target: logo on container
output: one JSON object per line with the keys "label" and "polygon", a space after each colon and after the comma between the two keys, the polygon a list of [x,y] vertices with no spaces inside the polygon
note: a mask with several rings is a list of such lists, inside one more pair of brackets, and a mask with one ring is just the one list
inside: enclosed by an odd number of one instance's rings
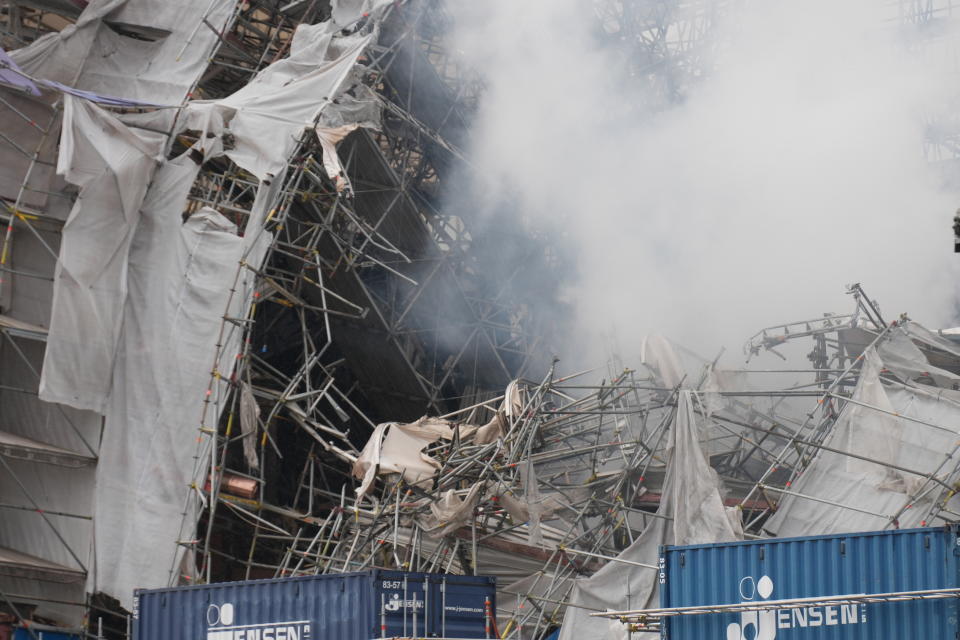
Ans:
{"label": "logo on container", "polygon": [[[739,623],[732,623],[727,626],[727,640],[775,640],[778,630],[785,630],[801,628],[855,624],[866,622],[865,610],[856,604],[840,604],[836,605],[813,606],[741,612]],[[739,584],[739,591],[742,602],[762,602],[770,599],[774,589],[774,583],[769,576],[764,575],[757,580],[750,576],[744,577]]]}
{"label": "logo on container", "polygon": [[421,599],[413,599],[403,600],[400,593],[393,593],[384,605],[384,610],[394,612],[404,609],[423,609],[424,607],[425,601]]}
{"label": "logo on container", "polygon": [[235,609],[233,603],[209,604],[206,614],[207,629],[206,640],[311,640],[309,620],[301,620],[263,623],[240,625],[235,623]]}

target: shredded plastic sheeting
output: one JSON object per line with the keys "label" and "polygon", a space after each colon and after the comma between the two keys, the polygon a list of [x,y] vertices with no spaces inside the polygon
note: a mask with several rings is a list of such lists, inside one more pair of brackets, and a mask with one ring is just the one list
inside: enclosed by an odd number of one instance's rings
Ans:
{"label": "shredded plastic sheeting", "polygon": [[483,484],[479,483],[471,487],[461,499],[456,490],[451,489],[444,493],[440,499],[429,503],[430,513],[421,519],[421,524],[426,532],[433,537],[440,537],[450,534],[468,523],[473,516],[473,511],[482,495]]}
{"label": "shredded plastic sheeting", "polygon": [[355,35],[337,38],[328,22],[314,25],[301,25],[294,34],[290,56],[273,64],[261,72],[246,86],[218,103],[234,113],[224,118],[237,141],[236,148],[225,152],[227,156],[262,180],[270,180],[282,174],[287,161],[305,130],[312,126],[319,113],[335,98],[372,36]]}
{"label": "shredded plastic sheeting", "polygon": [[641,354],[641,361],[657,373],[669,387],[678,387],[684,379],[684,371],[679,359],[669,341],[661,335],[647,335],[643,340]]}
{"label": "shredded plastic sheeting", "polygon": [[[827,447],[861,457],[854,457],[823,449],[789,488],[795,495],[785,495],[778,509],[765,526],[766,531],[781,537],[871,530],[897,526],[905,528],[923,525],[935,497],[941,495],[944,485],[951,487],[956,480],[958,458],[956,426],[960,417],[957,394],[920,387],[912,388],[894,382],[882,383],[880,375],[884,365],[873,348],[865,351],[863,368],[853,399],[866,404],[847,404],[824,443]],[[924,477],[931,474],[936,478],[935,482]]]}
{"label": "shredded plastic sheeting", "polygon": [[957,386],[960,382],[960,376],[932,365],[910,337],[917,334],[922,327],[912,322],[909,329],[898,327],[890,332],[889,338],[880,343],[876,349],[885,367],[897,375],[900,380],[907,383],[926,380],[936,381],[937,386],[949,388]]}
{"label": "shredded plastic sheeting", "polygon": [[[701,450],[691,391],[680,391],[670,438],[670,461],[657,516],[634,543],[616,557],[621,560],[649,565],[645,567],[613,561],[605,565],[592,576],[575,581],[558,640],[578,640],[582,638],[626,638],[623,625],[610,625],[606,619],[589,617],[589,613],[596,611],[633,609],[658,606],[658,575],[656,569],[659,546],[666,544],[691,544],[732,541],[741,537],[731,525],[716,484],[715,476]],[[657,634],[641,634],[641,637],[655,638]]]}
{"label": "shredded plastic sheeting", "polygon": [[353,468],[353,475],[363,481],[356,490],[357,496],[362,497],[368,492],[378,474],[400,473],[405,481],[411,484],[418,484],[433,477],[440,468],[440,464],[433,458],[422,452],[425,447],[441,439],[450,440],[453,436],[453,429],[450,424],[442,420],[423,419],[417,422],[409,424],[385,423],[377,426]]}
{"label": "shredded plastic sheeting", "polygon": [[315,25],[313,42],[295,37],[290,58],[268,68],[243,90],[218,103],[198,103],[187,109],[178,127],[203,131],[197,147],[207,158],[224,153],[222,137],[230,126],[238,163],[263,177],[243,238],[231,222],[212,209],[203,209],[181,224],[181,215],[199,167],[185,155],[156,169],[164,137],[132,128],[97,107],[67,95],[60,168],[66,177],[82,187],[80,197],[66,226],[55,292],[51,336],[43,373],[42,398],[106,414],[105,437],[97,474],[95,571],[90,573],[89,590],[115,594],[128,607],[134,586],[163,586],[176,578],[183,550],[176,542],[192,533],[183,529],[183,513],[198,509],[198,495],[206,480],[207,456],[195,450],[196,431],[204,418],[215,425],[219,414],[204,415],[204,403],[230,392],[222,378],[211,387],[209,399],[203,395],[212,365],[230,375],[240,343],[240,331],[231,327],[221,334],[222,317],[242,317],[253,296],[253,276],[241,263],[259,267],[273,238],[261,228],[279,193],[275,175],[282,174],[297,138],[330,100],[317,100],[317,90],[334,97],[370,37],[333,37],[327,25]]}
{"label": "shredded plastic sheeting", "polygon": [[218,41],[217,31],[224,29],[233,13],[237,0],[168,0],[159,4],[148,0],[94,0],[86,8],[76,23],[57,33],[45,35],[26,47],[11,53],[11,57],[31,76],[102,96],[111,96],[150,104],[179,105],[205,70],[214,47]]}
{"label": "shredded plastic sheeting", "polygon": [[342,29],[349,28],[355,25],[357,21],[381,10],[388,5],[393,0],[331,0],[332,21],[338,28]]}

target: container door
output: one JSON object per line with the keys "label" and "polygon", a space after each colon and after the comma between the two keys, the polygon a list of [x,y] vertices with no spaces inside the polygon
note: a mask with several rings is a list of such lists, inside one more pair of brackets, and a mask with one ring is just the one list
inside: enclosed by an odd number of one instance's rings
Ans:
{"label": "container door", "polygon": [[[427,600],[424,588],[424,578],[417,576],[404,577],[399,575],[379,574],[374,590],[377,600],[374,608],[379,612],[376,623],[377,637],[425,637],[428,631],[432,636],[432,629],[425,629]],[[382,625],[387,628],[380,634]]]}
{"label": "container door", "polygon": [[495,637],[492,631],[488,637],[486,633],[485,600],[489,598],[491,611],[495,613],[495,590],[489,582],[469,582],[455,576],[446,579],[436,575],[430,585],[431,617],[431,637],[466,638],[478,638]]}

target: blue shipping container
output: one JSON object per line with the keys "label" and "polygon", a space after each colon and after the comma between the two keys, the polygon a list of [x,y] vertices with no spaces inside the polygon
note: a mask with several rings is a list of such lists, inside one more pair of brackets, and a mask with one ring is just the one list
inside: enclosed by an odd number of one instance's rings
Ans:
{"label": "blue shipping container", "polygon": [[495,613],[496,581],[492,577],[415,573],[379,570],[365,572],[226,583],[135,592],[133,619],[133,640],[369,640],[374,638],[402,636],[468,638],[487,638],[486,601]]}
{"label": "blue shipping container", "polygon": [[[733,543],[663,547],[661,551],[660,598],[662,608],[727,604],[762,601],[957,588],[960,584],[960,540],[957,527],[946,527],[748,541]],[[808,606],[759,612],[727,612],[664,617],[660,635],[671,640],[903,640],[907,639],[948,640],[958,639],[958,599],[946,599]]]}
{"label": "blue shipping container", "polygon": [[15,628],[12,636],[13,640],[80,640],[80,636],[78,635],[56,631],[52,631],[41,625],[36,625],[32,627],[33,632],[31,635],[31,630],[21,627]]}

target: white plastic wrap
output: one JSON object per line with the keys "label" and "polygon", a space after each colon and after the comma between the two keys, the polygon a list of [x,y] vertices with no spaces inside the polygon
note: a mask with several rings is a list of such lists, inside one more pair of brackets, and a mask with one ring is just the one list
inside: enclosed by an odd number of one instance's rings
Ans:
{"label": "white plastic wrap", "polygon": [[290,56],[266,68],[242,89],[222,100],[219,104],[236,111],[228,125],[236,140],[235,148],[226,152],[227,156],[262,180],[269,180],[281,174],[289,157],[306,129],[313,126],[317,114],[333,100],[356,63],[358,57],[370,42],[372,36],[354,36],[335,38],[328,22],[315,25],[301,25],[294,34]]}
{"label": "white plastic wrap", "polygon": [[[288,155],[339,90],[371,36],[338,37],[330,24],[301,26],[291,44],[291,57],[269,66],[241,91],[221,101],[191,103],[176,125],[205,132],[197,146],[206,159],[223,153],[222,135],[229,129],[236,143],[229,153],[239,165],[262,178],[243,236],[218,212],[205,208],[181,222],[187,195],[199,169],[187,154],[156,167],[163,140],[130,128],[105,111],[68,96],[67,130],[62,143],[63,172],[83,189],[64,235],[48,357],[44,369],[45,398],[105,413],[104,439],[96,474],[95,554],[87,588],[115,596],[129,609],[134,587],[157,587],[176,582],[185,548],[178,541],[193,539],[199,498],[208,473],[209,437],[197,444],[198,428],[217,428],[219,410],[231,390],[227,383],[241,347],[242,329],[222,318],[244,316],[252,300],[255,278],[250,268],[259,269],[273,240],[262,226],[277,202]],[[38,48],[23,54],[39,67],[63,55],[63,40],[70,40],[95,21],[123,17],[135,25],[146,19],[139,2],[132,0],[117,15],[93,12],[108,5],[94,2],[77,27],[47,41],[48,51]],[[234,5],[220,0],[198,3],[173,2],[156,16],[153,26],[194,29],[200,41],[211,33],[195,13]],[[150,72],[135,76],[154,98],[171,88]],[[116,73],[130,73],[121,66],[96,71],[104,84]],[[177,25],[167,25],[168,11],[179,11]],[[96,45],[101,48],[116,40],[111,36]],[[210,386],[212,371],[220,374]]]}
{"label": "white plastic wrap", "polygon": [[350,27],[360,19],[370,14],[378,11],[390,4],[391,0],[331,0],[332,21],[341,29]]}
{"label": "white plastic wrap", "polygon": [[109,113],[90,103],[69,95],[64,97],[65,106],[58,172],[72,183],[80,186],[80,194],[63,229],[61,248],[55,277],[52,316],[40,387],[40,399],[104,413],[110,390],[115,353],[127,294],[127,253],[140,217],[138,211],[163,148],[163,137],[149,132],[130,130]]}
{"label": "white plastic wrap", "polygon": [[[948,471],[957,467],[957,426],[960,422],[960,407],[943,392],[925,387],[913,389],[896,383],[885,385],[880,381],[880,372],[884,365],[873,348],[864,352],[864,363],[853,399],[877,409],[848,402],[823,445],[834,449],[878,460],[923,474]],[[939,486],[926,484],[933,492],[921,497],[911,497],[925,482],[923,476],[822,449],[791,487],[792,491],[821,501],[787,494],[764,528],[780,537],[825,534],[880,529],[893,526],[895,516],[900,527],[920,526],[935,496],[943,492]],[[944,427],[938,429],[900,416],[907,416]]]}
{"label": "white plastic wrap", "polygon": [[662,336],[653,334],[645,336],[642,343],[641,354],[641,362],[658,373],[663,382],[669,387],[678,387],[684,379],[685,372],[679,358],[668,340]]}
{"label": "white plastic wrap", "polygon": [[[694,544],[735,540],[741,536],[732,525],[716,484],[715,474],[701,451],[691,392],[682,390],[679,394],[676,415],[671,428],[668,465],[658,515],[636,540],[617,557],[622,560],[656,566],[659,546],[666,544]],[[558,640],[580,640],[586,638],[609,639],[625,637],[625,627],[621,624],[611,625],[607,619],[589,617],[593,611],[636,609],[658,606],[658,583],[655,569],[611,561],[590,577],[576,581],[569,599],[573,606],[567,607]],[[657,638],[657,634],[635,634],[631,637]]]}
{"label": "white plastic wrap", "polygon": [[76,24],[41,38],[23,49],[11,52],[11,57],[30,75],[100,94],[157,104],[176,105],[181,103],[206,68],[218,38],[217,32],[227,26],[238,0],[167,0],[158,3],[151,0],[92,0]]}
{"label": "white plastic wrap", "polygon": [[888,337],[877,346],[877,352],[883,362],[885,367],[894,373],[901,381],[908,382],[927,379],[938,386],[946,388],[952,388],[960,382],[960,376],[932,365],[921,350],[916,345],[913,340],[918,332],[919,325],[914,325],[912,331],[902,327],[892,329]]}
{"label": "white plastic wrap", "polygon": [[377,475],[392,473],[399,473],[410,484],[420,483],[433,477],[441,466],[436,460],[422,452],[425,447],[441,439],[451,440],[454,431],[449,423],[439,419],[422,418],[416,422],[411,424],[385,423],[378,425],[366,444],[353,468],[353,475],[362,481],[356,492],[358,497],[364,496],[370,489]]}
{"label": "white plastic wrap", "polygon": [[214,350],[243,243],[232,223],[212,209],[204,208],[180,224],[181,205],[197,171],[190,160],[183,165],[169,163],[158,175],[130,253],[130,301],[125,310],[123,338],[120,345],[99,465],[96,512],[97,570],[91,587],[115,595],[129,608],[134,587],[167,585],[183,551],[177,544],[185,498],[195,480],[193,455]]}

